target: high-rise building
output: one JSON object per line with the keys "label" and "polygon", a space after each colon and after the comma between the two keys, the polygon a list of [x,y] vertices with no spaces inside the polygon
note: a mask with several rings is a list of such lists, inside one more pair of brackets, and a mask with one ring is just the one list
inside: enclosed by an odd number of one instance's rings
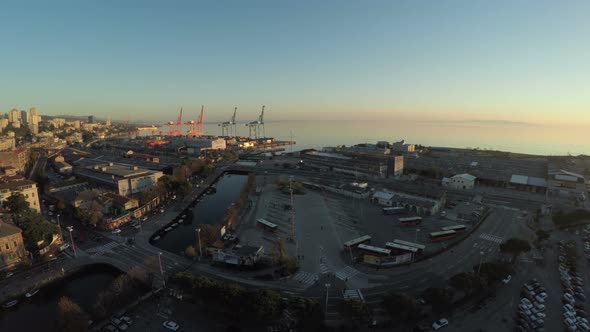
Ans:
{"label": "high-rise building", "polygon": [[1,118],[0,121],[0,132],[3,132],[4,130],[7,126],[9,122],[10,121],[6,118]]}
{"label": "high-rise building", "polygon": [[92,115],[87,117],[89,118],[88,119],[87,123],[93,124],[94,122],[94,116]]}
{"label": "high-rise building", "polygon": [[31,107],[29,111],[29,116],[30,120],[29,123],[29,127],[31,131],[34,135],[38,133],[38,127],[39,123],[41,120],[41,118],[38,111],[35,107]]}
{"label": "high-rise building", "polygon": [[26,127],[30,122],[30,117],[26,110],[21,110],[20,113],[20,117],[21,125]]}
{"label": "high-rise building", "polygon": [[110,127],[111,125],[111,121],[109,116],[105,122],[105,126],[107,127]]}
{"label": "high-rise building", "polygon": [[19,110],[15,109],[12,109],[8,114],[8,118],[10,123],[14,125],[17,123],[20,128],[20,118],[21,114]]}

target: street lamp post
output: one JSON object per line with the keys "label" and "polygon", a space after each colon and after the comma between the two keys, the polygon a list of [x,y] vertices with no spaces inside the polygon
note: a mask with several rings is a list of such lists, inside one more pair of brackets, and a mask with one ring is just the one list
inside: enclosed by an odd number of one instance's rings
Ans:
{"label": "street lamp post", "polygon": [[482,251],[480,251],[480,262],[478,268],[477,275],[479,276],[481,268],[483,262],[483,258],[485,253]]}
{"label": "street lamp post", "polygon": [[201,229],[200,228],[196,228],[197,237],[198,241],[199,253],[199,261],[201,260],[202,256],[201,242],[200,237],[200,233]]}
{"label": "street lamp post", "polygon": [[332,286],[328,283],[325,284],[326,290],[326,295],[325,312],[325,319],[327,316],[328,308],[329,292],[329,287]]}
{"label": "street lamp post", "polygon": [[73,239],[73,234],[72,236],[73,228],[71,225],[68,229],[70,234],[71,244],[73,251],[75,259],[76,257],[77,259],[77,254],[75,246]]}
{"label": "street lamp post", "polygon": [[63,242],[63,235],[60,223],[60,214],[58,214],[56,215],[57,219],[57,222],[59,230],[60,233],[59,233],[61,241]]}
{"label": "street lamp post", "polygon": [[162,278],[163,276],[164,271],[163,273],[162,261],[161,260],[162,252],[159,252],[158,255],[160,270]]}
{"label": "street lamp post", "polygon": [[[418,233],[420,232],[420,228],[416,228],[415,237],[415,243],[417,243],[418,239]],[[412,252],[412,263],[414,263],[416,254],[416,252]]]}

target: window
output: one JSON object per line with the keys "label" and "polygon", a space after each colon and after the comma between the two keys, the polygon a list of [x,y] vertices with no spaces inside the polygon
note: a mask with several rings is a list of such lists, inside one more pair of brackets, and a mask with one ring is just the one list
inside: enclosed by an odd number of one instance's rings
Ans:
{"label": "window", "polygon": [[12,242],[14,243],[14,247],[17,248],[18,246],[17,247],[17,242],[16,241]]}
{"label": "window", "polygon": [[9,244],[7,243],[5,243],[5,246],[7,250],[11,249],[9,248]]}

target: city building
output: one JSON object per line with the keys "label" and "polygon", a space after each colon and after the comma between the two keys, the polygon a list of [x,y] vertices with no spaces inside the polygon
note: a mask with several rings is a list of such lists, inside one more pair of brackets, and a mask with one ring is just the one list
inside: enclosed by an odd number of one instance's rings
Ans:
{"label": "city building", "polygon": [[106,122],[105,120],[105,125],[106,127],[110,127],[111,126],[111,122],[110,118],[107,118]]}
{"label": "city building", "polygon": [[0,168],[13,167],[18,172],[24,172],[28,161],[29,153],[29,149],[25,148],[17,148],[17,149],[6,151],[0,151]]}
{"label": "city building", "polygon": [[122,208],[123,210],[128,211],[139,207],[139,201],[136,199],[130,198],[120,195],[117,194],[113,192],[108,192],[104,194],[105,197],[112,200],[113,201],[113,205],[116,207]]}
{"label": "city building", "polygon": [[92,124],[94,123],[94,117],[95,116],[91,115],[89,117],[88,115],[87,123]]}
{"label": "city building", "polygon": [[38,188],[36,183],[19,175],[11,175],[5,174],[0,176],[0,207],[14,193],[21,193],[29,204],[30,208],[40,213],[40,208]]}
{"label": "city building", "polygon": [[64,126],[66,122],[64,118],[54,118],[50,120],[50,124],[51,122],[55,127],[56,128],[60,128]]}
{"label": "city building", "polygon": [[3,136],[1,137],[0,138],[0,151],[12,150],[15,149],[16,144],[14,136]]}
{"label": "city building", "polygon": [[25,260],[26,256],[22,235],[22,230],[15,226],[4,222],[0,219],[0,270],[9,269],[21,263]]}
{"label": "city building", "polygon": [[150,170],[124,164],[114,163],[105,163],[98,161],[89,161],[91,165],[76,167],[74,170],[74,174],[98,185],[110,188],[121,195],[126,196],[139,193],[144,190],[153,187],[157,182],[159,178],[163,176],[163,172]]}
{"label": "city building", "polygon": [[452,189],[463,190],[468,190],[473,189],[475,185],[476,177],[466,173],[458,174],[453,176],[449,178],[442,178],[442,186],[447,187]]}
{"label": "city building", "polygon": [[65,163],[64,157],[60,155],[54,158],[53,166],[56,171],[61,174],[71,174],[73,170],[73,166],[66,162]]}
{"label": "city building", "polygon": [[403,174],[403,156],[393,156],[379,157],[367,155],[357,156],[343,155],[343,154],[312,151],[301,154],[301,158],[305,166],[323,171],[328,171],[358,176],[377,177],[382,178],[399,176]]}
{"label": "city building", "polygon": [[74,128],[75,129],[80,129],[81,124],[80,121],[81,120],[75,120],[73,121],[67,121],[66,120],[65,125],[67,125]]}
{"label": "city building", "polygon": [[160,157],[147,154],[139,153],[132,151],[134,150],[130,150],[126,152],[124,156],[127,158],[132,159],[141,160],[147,162],[155,163],[159,163],[159,158]]}

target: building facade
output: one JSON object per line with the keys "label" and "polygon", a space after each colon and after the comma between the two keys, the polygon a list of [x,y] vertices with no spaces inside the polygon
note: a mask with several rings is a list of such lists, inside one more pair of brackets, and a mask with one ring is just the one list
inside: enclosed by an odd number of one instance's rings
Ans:
{"label": "building facade", "polygon": [[0,221],[0,270],[9,269],[25,261],[26,256],[21,229],[13,225]]}
{"label": "building facade", "polygon": [[403,174],[403,156],[393,156],[379,157],[366,155],[358,156],[354,156],[323,152],[310,151],[302,154],[301,159],[306,166],[324,171],[329,171],[357,176],[376,177],[380,178],[393,177]]}
{"label": "building facade", "polygon": [[0,206],[3,206],[4,203],[12,194],[17,192],[22,194],[25,198],[28,203],[30,208],[36,210],[34,211],[40,212],[39,196],[38,191],[37,185],[35,182],[28,180],[21,176],[4,176],[0,177]]}
{"label": "building facade", "polygon": [[581,200],[586,200],[586,183],[585,178],[583,175],[564,170],[550,170],[548,173],[548,181],[547,194],[551,196],[556,196],[569,197]]}
{"label": "building facade", "polygon": [[25,148],[19,148],[14,150],[6,151],[0,151],[0,168],[5,168],[10,167],[14,168],[18,172],[24,172],[28,161],[29,153],[29,149]]}
{"label": "building facade", "polygon": [[0,151],[12,150],[15,149],[15,137],[6,136],[2,136],[1,138],[0,136]]}

